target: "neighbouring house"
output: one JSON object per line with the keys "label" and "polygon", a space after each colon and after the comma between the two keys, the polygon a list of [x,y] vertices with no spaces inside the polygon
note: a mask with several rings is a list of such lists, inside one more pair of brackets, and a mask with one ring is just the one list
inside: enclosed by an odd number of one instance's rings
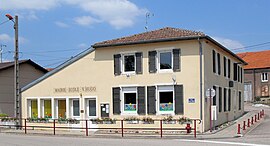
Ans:
{"label": "neighbouring house", "polygon": [[[216,41],[202,32],[167,27],[161,29],[96,43],[92,47],[66,62],[42,77],[24,87],[21,92],[22,102],[22,118],[35,118],[70,119],[89,119],[106,118],[121,119],[134,117],[139,118],[149,117],[155,119],[162,119],[168,116],[171,116],[176,119],[183,117],[202,120],[198,123],[198,130],[201,132],[207,131],[210,127],[210,114],[209,109],[213,106],[214,117],[211,121],[216,126],[235,119],[244,114],[243,97],[243,74],[242,67],[247,63]],[[207,98],[205,90],[212,88],[216,91],[210,106],[210,98]],[[90,122],[91,127],[101,127],[105,125],[96,125]],[[141,123],[136,127],[145,127]],[[86,126],[80,122],[82,127]],[[115,125],[116,129],[120,125]]]}
{"label": "neighbouring house", "polygon": [[[2,62],[4,63],[0,63],[0,113],[4,113],[9,115],[10,116],[14,116],[15,108],[14,104],[15,100],[14,87],[14,62]],[[30,60],[20,60],[19,63],[19,87],[23,87],[33,81],[47,73],[47,70],[42,67],[34,62]]]}
{"label": "neighbouring house", "polygon": [[244,85],[244,93],[245,101],[249,101],[262,100],[269,102],[270,102],[269,98],[270,94],[270,89],[269,91],[270,85],[269,77],[270,73],[270,50],[265,50],[267,51],[251,52],[246,52],[237,54],[237,55],[248,63],[249,64],[244,67],[244,78],[245,76]]}

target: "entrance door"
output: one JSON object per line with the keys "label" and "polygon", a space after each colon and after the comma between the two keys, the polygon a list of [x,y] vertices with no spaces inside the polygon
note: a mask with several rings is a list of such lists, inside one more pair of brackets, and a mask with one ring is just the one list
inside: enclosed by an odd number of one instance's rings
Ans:
{"label": "entrance door", "polygon": [[248,102],[252,101],[252,84],[250,83],[245,83],[244,86],[244,101],[250,101]]}
{"label": "entrance door", "polygon": [[100,104],[101,113],[101,117],[104,118],[105,117],[109,117],[109,104],[105,103],[107,104]]}

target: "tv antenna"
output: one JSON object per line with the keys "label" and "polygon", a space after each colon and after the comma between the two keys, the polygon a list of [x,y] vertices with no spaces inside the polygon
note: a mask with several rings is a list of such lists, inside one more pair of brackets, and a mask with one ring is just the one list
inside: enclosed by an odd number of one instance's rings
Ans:
{"label": "tv antenna", "polygon": [[3,62],[2,57],[3,47],[8,47],[5,45],[1,44],[0,47],[0,63],[2,63]]}
{"label": "tv antenna", "polygon": [[145,26],[145,31],[148,31],[148,19],[151,19],[149,18],[154,16],[154,14],[152,13],[148,12],[146,13]]}

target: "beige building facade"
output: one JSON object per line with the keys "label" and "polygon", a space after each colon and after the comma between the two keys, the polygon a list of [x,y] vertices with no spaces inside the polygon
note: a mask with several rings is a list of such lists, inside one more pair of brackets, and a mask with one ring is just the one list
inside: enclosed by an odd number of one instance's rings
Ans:
{"label": "beige building facade", "polygon": [[55,119],[61,118],[90,119],[110,117],[111,118],[121,119],[131,117],[151,117],[154,119],[162,119],[170,115],[174,118],[185,117],[192,119],[200,119],[201,121],[198,127],[199,132],[207,131],[210,127],[210,99],[206,97],[205,91],[209,88],[214,88],[216,95],[212,100],[212,108],[216,110],[216,114],[213,114],[214,118],[213,123],[216,126],[235,119],[243,114],[243,97],[242,66],[246,63],[210,37],[200,32],[171,28],[165,28],[157,30],[139,34],[132,36],[96,43],[89,49],[63,64],[54,70],[23,88],[21,93],[22,101],[22,118],[36,117],[41,118],[45,117]]}

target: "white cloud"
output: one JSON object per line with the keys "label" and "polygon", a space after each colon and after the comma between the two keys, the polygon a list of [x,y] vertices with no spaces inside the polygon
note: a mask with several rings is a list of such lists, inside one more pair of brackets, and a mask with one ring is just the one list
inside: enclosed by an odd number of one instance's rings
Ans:
{"label": "white cloud", "polygon": [[89,47],[87,44],[83,43],[82,43],[78,45],[78,48],[81,49],[85,49]]}
{"label": "white cloud", "polygon": [[55,24],[60,27],[64,28],[68,28],[70,26],[68,24],[58,21],[56,21]]}
{"label": "white cloud", "polygon": [[77,5],[82,9],[87,12],[95,16],[100,20],[104,21],[108,23],[117,29],[120,29],[126,27],[128,27],[133,26],[137,16],[144,15],[146,11],[145,9],[141,9],[139,8],[133,3],[127,0],[90,0],[92,1],[86,0],[66,0],[66,2],[70,4]]}
{"label": "white cloud", "polygon": [[60,5],[60,1],[62,0],[5,0],[1,1],[0,9],[5,10],[20,10],[24,9],[33,10],[48,10],[57,6]]}
{"label": "white cloud", "polygon": [[23,43],[22,44],[29,42],[27,41],[29,40],[24,37],[19,37],[18,40],[19,38],[19,43]]}
{"label": "white cloud", "polygon": [[233,51],[233,49],[238,48],[242,48],[245,46],[238,41],[225,38],[219,37],[213,37],[214,39],[229,49]]}
{"label": "white cloud", "polygon": [[9,42],[13,39],[7,34],[0,34],[0,41],[2,42],[6,42],[4,43]]}
{"label": "white cloud", "polygon": [[78,24],[84,26],[88,26],[95,23],[102,22],[100,20],[93,18],[90,16],[80,16],[82,17],[78,17],[74,18],[74,21]]}

